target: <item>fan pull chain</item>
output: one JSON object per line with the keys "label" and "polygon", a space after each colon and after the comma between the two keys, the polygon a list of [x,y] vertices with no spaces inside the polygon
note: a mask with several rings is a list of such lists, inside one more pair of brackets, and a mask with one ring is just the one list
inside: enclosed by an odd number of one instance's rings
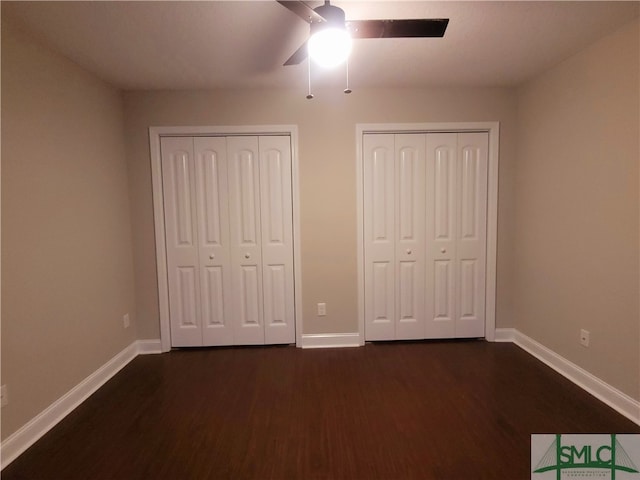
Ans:
{"label": "fan pull chain", "polygon": [[311,92],[311,59],[309,56],[308,61],[308,93],[306,97],[309,100],[314,98],[314,96]]}
{"label": "fan pull chain", "polygon": [[346,64],[346,87],[344,91],[345,94],[349,94],[353,92],[352,91],[349,87],[349,60],[347,57]]}

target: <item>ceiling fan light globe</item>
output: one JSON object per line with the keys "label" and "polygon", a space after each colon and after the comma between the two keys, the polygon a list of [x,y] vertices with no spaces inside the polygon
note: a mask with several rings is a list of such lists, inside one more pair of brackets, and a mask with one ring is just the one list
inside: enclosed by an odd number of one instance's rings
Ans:
{"label": "ceiling fan light globe", "polygon": [[318,65],[328,68],[334,67],[344,62],[348,57],[351,51],[352,41],[348,33],[345,29],[337,28],[325,28],[313,34],[308,42],[308,54]]}

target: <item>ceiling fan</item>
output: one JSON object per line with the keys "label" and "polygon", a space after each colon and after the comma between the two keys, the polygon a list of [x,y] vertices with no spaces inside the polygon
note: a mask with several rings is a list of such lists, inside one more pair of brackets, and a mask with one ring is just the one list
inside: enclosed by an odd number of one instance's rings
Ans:
{"label": "ceiling fan", "polygon": [[287,66],[300,64],[307,56],[310,48],[313,52],[315,34],[331,29],[341,33],[349,39],[386,38],[431,37],[443,37],[450,19],[420,19],[356,20],[346,21],[344,12],[341,8],[331,5],[329,0],[325,0],[324,4],[313,9],[302,1],[288,0],[276,0],[282,5],[310,24],[310,37],[283,65]]}

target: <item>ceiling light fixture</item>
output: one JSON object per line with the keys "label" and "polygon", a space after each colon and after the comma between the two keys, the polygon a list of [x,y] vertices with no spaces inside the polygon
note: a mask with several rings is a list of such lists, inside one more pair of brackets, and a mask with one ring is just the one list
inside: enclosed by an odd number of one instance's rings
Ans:
{"label": "ceiling light fixture", "polygon": [[311,23],[311,36],[308,42],[308,55],[319,65],[328,68],[334,67],[344,62],[348,57],[351,51],[352,41],[350,36],[345,27],[345,12],[339,8],[331,5],[325,0],[325,4],[315,9],[316,12],[323,17],[326,21]]}
{"label": "ceiling light fixture", "polygon": [[348,33],[345,29],[331,27],[325,28],[313,34],[309,40],[308,45],[309,56],[319,65],[326,68],[332,68],[344,62],[348,57],[351,51],[352,42]]}

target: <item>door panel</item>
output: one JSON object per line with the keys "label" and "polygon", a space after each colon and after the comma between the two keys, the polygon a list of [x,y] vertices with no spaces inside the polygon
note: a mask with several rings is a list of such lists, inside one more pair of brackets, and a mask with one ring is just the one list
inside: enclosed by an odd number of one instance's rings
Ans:
{"label": "door panel", "polygon": [[288,320],[287,315],[287,304],[285,267],[282,265],[266,265],[263,267],[264,295],[264,310],[265,324],[269,326],[276,327],[282,326],[286,324]]}
{"label": "door panel", "polygon": [[477,239],[477,224],[476,219],[478,212],[478,200],[477,190],[478,186],[479,162],[478,153],[472,148],[468,146],[461,150],[461,184],[459,208],[460,208],[460,226],[459,230],[461,239]]}
{"label": "door panel", "polygon": [[260,281],[259,268],[253,265],[243,265],[240,270],[240,290],[239,288],[240,301],[239,322],[242,328],[252,328],[256,327],[261,328]]}
{"label": "door panel", "polygon": [[428,136],[429,144],[433,157],[433,164],[429,163],[429,179],[433,178],[433,184],[429,185],[433,188],[428,192],[434,208],[433,217],[433,238],[444,242],[453,240],[452,232],[453,222],[455,218],[454,214],[455,162],[455,152],[452,146],[447,146],[446,141],[451,142],[453,138],[445,137],[441,140],[446,143],[439,145],[433,143],[438,139],[434,139]]}
{"label": "door panel", "polygon": [[[223,230],[221,224],[221,217],[225,216],[226,196],[226,146],[223,138],[195,138],[194,142],[196,157],[196,172],[198,192],[199,221],[202,234],[202,246],[222,246],[224,242],[222,240]],[[225,182],[220,182],[220,177],[224,178]],[[214,145],[206,145],[210,142]],[[222,201],[225,205],[221,206]]]}
{"label": "door panel", "polygon": [[260,197],[262,234],[261,238],[263,269],[265,343],[295,343],[295,336],[294,265],[293,261],[292,190],[291,151],[289,136],[261,136],[259,140],[260,168]]}
{"label": "door panel", "polygon": [[[225,313],[224,279],[223,268],[219,266],[207,266],[203,268],[202,283],[202,314],[205,331],[203,333],[206,337],[208,329],[220,329],[227,328],[227,317]],[[203,338],[203,345],[212,345],[221,344],[212,339]],[[230,339],[232,342],[232,334]],[[210,334],[215,336],[215,333]]]}
{"label": "door panel", "polygon": [[372,324],[384,325],[393,324],[393,315],[394,317],[393,303],[388,300],[394,298],[393,295],[395,288],[393,270],[393,265],[389,262],[372,262],[371,289],[371,293],[370,298],[372,306],[371,317]]}
{"label": "door panel", "polygon": [[191,329],[200,327],[197,322],[196,281],[196,271],[195,267],[177,267],[176,271],[177,275],[176,283],[177,285],[176,297],[177,301],[176,316],[177,323],[180,328]]}
{"label": "door panel", "polygon": [[476,295],[478,279],[477,278],[476,260],[460,260],[460,273],[459,277],[460,287],[460,302],[458,312],[461,319],[472,319],[477,317],[477,309],[476,304],[477,302]]}
{"label": "door panel", "polygon": [[426,176],[427,180],[426,191],[426,272],[426,338],[451,338],[455,336],[455,310],[456,286],[454,268],[456,253],[456,205],[457,133],[435,133],[426,135]]}
{"label": "door panel", "polygon": [[408,262],[399,262],[399,272],[399,297],[398,308],[399,312],[398,319],[401,322],[408,322],[415,323],[417,315],[415,292],[415,284],[418,277],[416,273],[416,265],[414,261]]}
{"label": "door panel", "polygon": [[202,345],[202,334],[199,301],[200,282],[197,273],[199,261],[197,240],[198,236],[197,228],[194,162],[193,155],[193,140],[189,138],[161,138],[161,158],[165,219],[169,297],[169,308],[171,320],[171,330],[172,346]]}
{"label": "door panel", "polygon": [[425,148],[425,136],[420,134],[395,135],[395,161],[396,181],[394,186],[397,223],[395,227],[396,290],[395,339],[413,339],[424,338],[425,332],[424,300],[425,278]]}
{"label": "door panel", "polygon": [[364,181],[364,228],[365,254],[364,263],[365,285],[365,340],[386,340],[395,338],[395,197],[395,161],[394,134],[368,134],[363,137],[364,163],[363,167]]}
{"label": "door panel", "polygon": [[487,190],[488,144],[488,133],[461,133],[458,137],[458,155],[460,167],[458,180],[459,186],[457,194],[459,209],[458,223],[456,283],[459,285],[456,310],[457,314],[455,336],[460,338],[467,337],[483,337],[485,333],[485,298],[486,252]]}
{"label": "door panel", "polygon": [[235,344],[264,344],[264,331],[262,313],[262,262],[260,233],[261,228],[260,215],[260,172],[258,146],[258,137],[227,137],[228,185],[229,190],[231,279],[233,294],[231,298],[232,304],[232,315],[234,326]]}
{"label": "door panel", "polygon": [[260,244],[257,233],[259,226],[259,209],[258,198],[256,195],[256,190],[258,186],[258,159],[255,150],[244,148],[234,153],[233,164],[233,172],[234,180],[232,183],[236,191],[234,193],[237,197],[236,212],[241,220],[237,223],[238,231],[238,240],[240,245],[254,247]]}
{"label": "door panel", "polygon": [[169,165],[173,179],[174,194],[172,198],[172,204],[175,219],[176,231],[176,246],[194,247],[193,236],[194,232],[192,220],[192,208],[190,191],[191,176],[192,178],[190,152],[182,151],[175,151]]}
{"label": "door panel", "polygon": [[198,217],[202,321],[203,337],[203,345],[232,345],[234,340],[231,309],[232,287],[231,281],[228,192],[227,181],[227,158],[226,139],[222,137],[197,137],[193,139],[195,155],[196,189]]}
{"label": "door panel", "polygon": [[453,284],[454,276],[452,270],[452,262],[449,260],[435,260],[434,265],[434,292],[433,299],[434,305],[433,322],[453,322],[454,300],[451,295],[453,288]]}

